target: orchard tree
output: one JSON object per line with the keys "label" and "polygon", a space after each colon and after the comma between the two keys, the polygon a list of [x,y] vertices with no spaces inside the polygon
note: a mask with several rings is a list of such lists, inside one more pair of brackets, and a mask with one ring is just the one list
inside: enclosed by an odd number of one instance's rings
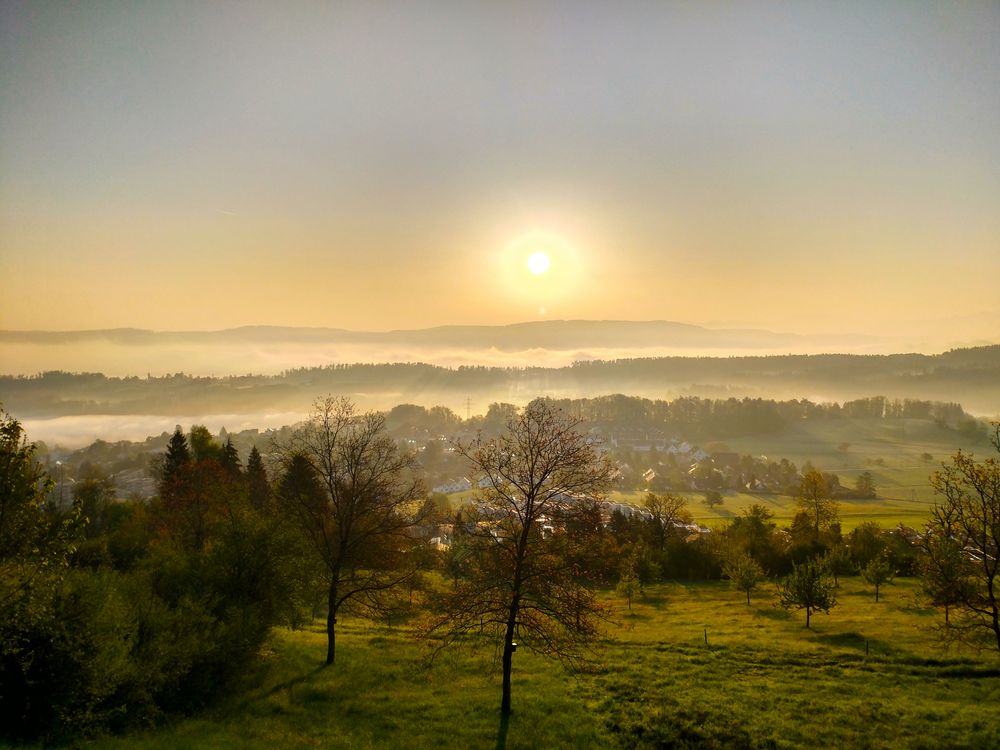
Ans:
{"label": "orchard tree", "polygon": [[[932,488],[943,498],[933,508],[924,546],[924,569],[932,574],[932,588],[957,609],[959,614],[947,624],[950,629],[967,640],[975,641],[977,636],[986,635],[1000,651],[1000,519],[1000,462],[995,455],[981,461],[959,450],[953,458],[931,477]],[[1000,423],[993,423],[990,439],[995,450],[1000,454]]]}
{"label": "orchard tree", "polygon": [[850,551],[844,544],[837,544],[829,549],[824,556],[823,560],[829,571],[833,576],[835,586],[839,587],[839,576],[851,574],[856,570],[851,558]]}
{"label": "orchard tree", "polygon": [[288,443],[277,447],[284,456],[284,475],[280,483],[279,502],[289,516],[294,517],[305,538],[321,562],[327,585],[327,666],[335,662],[335,634],[338,614],[346,607],[381,616],[390,591],[414,572],[404,561],[404,553],[412,541],[405,530],[418,521],[424,490],[413,455],[401,451],[386,432],[384,415],[375,412],[357,413],[352,402],[344,398],[329,397],[316,401],[307,424],[295,432]]}
{"label": "orchard tree", "polygon": [[861,569],[861,575],[866,582],[874,586],[875,590],[875,600],[877,604],[879,600],[879,591],[881,586],[892,581],[894,577],[895,573],[887,554],[883,552]]}
{"label": "orchard tree", "polygon": [[793,571],[779,586],[779,602],[784,608],[806,609],[806,627],[810,628],[810,621],[812,613],[819,611],[827,612],[836,605],[835,586],[824,563],[816,559],[810,559],[798,565],[793,565]]}
{"label": "orchard tree", "polygon": [[641,587],[637,570],[637,556],[634,550],[629,554],[624,556],[621,561],[619,569],[619,578],[616,588],[616,593],[627,600],[629,612],[632,608],[632,601],[641,593]]}
{"label": "orchard tree", "polygon": [[706,490],[703,502],[705,505],[711,509],[718,505],[722,505],[724,501],[722,493],[717,490]]}
{"label": "orchard tree", "polygon": [[748,607],[751,603],[750,598],[751,593],[765,578],[764,569],[749,555],[744,553],[735,556],[723,566],[723,573],[729,579],[732,586],[738,590],[745,593]]}
{"label": "orchard tree", "polygon": [[966,598],[971,597],[975,588],[973,563],[952,531],[948,531],[947,525],[944,532],[938,530],[924,535],[920,543],[921,552],[919,567],[923,590],[933,606],[943,608],[945,617],[945,631],[951,631],[950,613],[952,608],[959,607]]}
{"label": "orchard tree", "polygon": [[528,649],[558,659],[571,669],[588,661],[583,647],[595,636],[602,609],[579,569],[581,540],[590,538],[574,532],[574,517],[609,488],[613,466],[599,455],[593,441],[581,432],[579,420],[564,415],[547,400],[537,399],[519,411],[507,414],[505,430],[490,440],[481,435],[469,443],[456,442],[456,452],[469,461],[482,488],[476,501],[478,522],[469,524],[465,542],[470,548],[469,571],[442,600],[442,614],[429,625],[429,634],[443,634],[442,647],[464,634],[479,633],[494,639],[502,662],[502,715],[511,714],[511,670],[516,638]]}

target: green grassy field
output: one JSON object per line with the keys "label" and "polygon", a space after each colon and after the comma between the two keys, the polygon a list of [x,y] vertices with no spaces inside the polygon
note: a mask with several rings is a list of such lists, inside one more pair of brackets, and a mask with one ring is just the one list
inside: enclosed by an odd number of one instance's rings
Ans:
{"label": "green grassy field", "polygon": [[[988,444],[970,443],[964,436],[927,420],[844,419],[807,421],[789,428],[780,435],[759,435],[725,441],[724,448],[742,455],[766,455],[771,460],[789,459],[800,468],[809,460],[816,469],[837,473],[844,487],[852,487],[860,473],[872,473],[878,496],[871,500],[840,501],[841,527],[846,533],[865,521],[877,521],[885,529],[901,523],[919,529],[927,519],[935,497],[928,477],[960,448],[984,456],[993,451]],[[787,495],[751,494],[727,491],[722,506],[710,509],[702,504],[703,493],[682,493],[688,500],[688,508],[698,522],[710,526],[719,526],[756,502],[770,509],[779,525],[788,525],[796,513],[795,498]],[[645,492],[613,492],[611,500],[641,505]],[[846,452],[839,447],[848,444]]]}
{"label": "green grassy field", "polygon": [[349,619],[340,630],[337,665],[323,670],[324,638],[319,629],[277,632],[261,666],[239,686],[197,718],[179,720],[156,730],[89,742],[90,748],[341,748],[765,747],[1000,748],[1000,660],[995,653],[947,651],[935,636],[939,615],[920,605],[916,581],[902,580],[884,588],[879,605],[861,579],[843,579],[838,604],[829,615],[814,615],[812,631],[804,628],[804,615],[775,608],[773,584],[756,594],[752,606],[724,583],[666,584],[650,588],[630,613],[621,600],[610,598],[616,621],[593,652],[599,666],[590,673],[568,676],[558,665],[521,648],[515,658],[512,718],[506,725],[499,720],[499,681],[490,644],[444,652],[431,668],[426,667],[427,646],[407,627],[391,628]]}
{"label": "green grassy field", "polygon": [[[757,436],[725,441],[730,449],[741,454],[766,455],[774,461],[785,457],[800,467],[808,460],[818,469],[838,473],[844,486],[850,486],[862,472],[872,472],[879,496],[899,502],[918,501],[925,504],[933,501],[933,492],[928,481],[928,476],[960,448],[983,454],[993,451],[987,443],[970,443],[967,437],[927,420],[907,419],[885,420],[879,419],[808,420],[791,427],[778,436]],[[845,442],[848,446],[846,452],[838,448]],[[925,460],[924,453],[932,456],[930,461]]]}
{"label": "green grassy field", "polygon": [[[711,527],[722,526],[754,503],[762,505],[770,510],[779,526],[789,526],[797,511],[796,498],[787,495],[755,494],[727,492],[722,505],[710,509],[703,504],[703,493],[680,493],[688,502],[687,508],[698,523]],[[839,514],[843,532],[847,533],[863,522],[875,521],[887,530],[901,523],[919,529],[929,517],[930,503],[902,501],[889,498],[877,498],[869,501],[839,501]],[[625,493],[613,492],[609,498],[616,502],[623,502],[641,506],[646,493],[638,492]]]}

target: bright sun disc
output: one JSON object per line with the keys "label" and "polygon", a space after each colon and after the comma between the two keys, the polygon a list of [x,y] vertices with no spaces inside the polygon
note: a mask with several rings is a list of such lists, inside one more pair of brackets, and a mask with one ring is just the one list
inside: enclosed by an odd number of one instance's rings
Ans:
{"label": "bright sun disc", "polygon": [[533,274],[538,275],[544,274],[550,268],[550,260],[547,254],[538,250],[529,257],[527,263],[529,271]]}

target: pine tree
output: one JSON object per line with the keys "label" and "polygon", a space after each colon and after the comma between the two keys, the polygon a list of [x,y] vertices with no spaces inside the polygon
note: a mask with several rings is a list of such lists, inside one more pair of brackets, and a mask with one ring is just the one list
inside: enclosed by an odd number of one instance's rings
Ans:
{"label": "pine tree", "polygon": [[161,471],[159,490],[160,497],[166,499],[175,494],[191,462],[191,455],[186,437],[178,424],[168,444]]}
{"label": "pine tree", "polygon": [[252,446],[246,466],[246,477],[249,499],[254,507],[260,509],[267,503],[271,495],[271,490],[266,470],[261,455],[256,446]]}
{"label": "pine tree", "polygon": [[224,471],[231,477],[235,479],[242,476],[242,466],[238,451],[233,444],[231,437],[227,437],[226,442],[221,452],[220,463]]}

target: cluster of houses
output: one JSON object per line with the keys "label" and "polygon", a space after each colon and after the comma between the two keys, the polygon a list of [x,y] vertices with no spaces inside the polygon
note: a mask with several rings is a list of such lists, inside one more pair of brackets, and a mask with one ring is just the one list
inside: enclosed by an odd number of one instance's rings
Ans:
{"label": "cluster of houses", "polygon": [[[601,513],[601,525],[606,528],[611,525],[616,514],[627,519],[639,518],[650,522],[653,517],[649,510],[627,503],[605,501],[598,503]],[[420,537],[427,539],[429,545],[440,551],[446,551],[451,547],[454,530],[454,524],[442,523],[415,530]],[[692,542],[712,532],[710,528],[693,523],[673,520],[672,524],[679,536],[688,542]],[[476,522],[477,527],[482,531],[495,533],[499,527],[496,510],[481,506],[477,508],[480,520]],[[559,529],[562,522],[553,516],[542,515],[537,519],[543,538],[548,538]],[[564,504],[576,502],[576,498],[569,497],[556,500]]]}

